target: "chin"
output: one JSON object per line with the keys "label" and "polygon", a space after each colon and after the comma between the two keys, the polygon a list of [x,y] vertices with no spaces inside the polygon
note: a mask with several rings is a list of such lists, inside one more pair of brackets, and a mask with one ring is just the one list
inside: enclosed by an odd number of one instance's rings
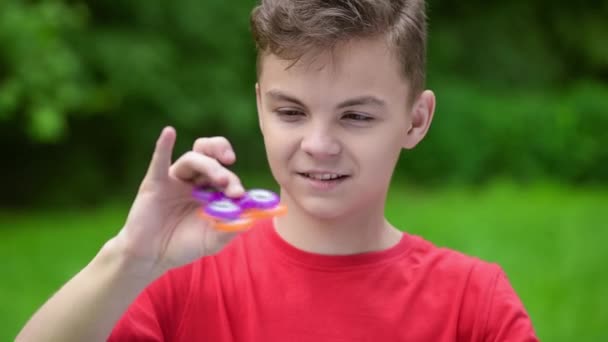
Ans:
{"label": "chin", "polygon": [[342,215],[340,215],[333,211],[328,210],[325,208],[305,208],[305,211],[311,218],[322,221],[331,221],[335,220],[341,216]]}
{"label": "chin", "polygon": [[348,211],[348,204],[343,201],[338,201],[334,199],[308,198],[304,198],[299,201],[296,201],[301,208],[303,212],[315,219],[327,221],[328,220],[335,220],[345,215]]}

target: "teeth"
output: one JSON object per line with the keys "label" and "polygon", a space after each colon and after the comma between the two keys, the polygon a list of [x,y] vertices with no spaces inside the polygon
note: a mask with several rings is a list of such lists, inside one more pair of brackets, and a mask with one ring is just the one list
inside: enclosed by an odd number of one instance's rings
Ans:
{"label": "teeth", "polygon": [[332,174],[326,173],[328,174],[305,174],[307,177],[319,180],[331,180],[339,178],[341,176],[338,174]]}

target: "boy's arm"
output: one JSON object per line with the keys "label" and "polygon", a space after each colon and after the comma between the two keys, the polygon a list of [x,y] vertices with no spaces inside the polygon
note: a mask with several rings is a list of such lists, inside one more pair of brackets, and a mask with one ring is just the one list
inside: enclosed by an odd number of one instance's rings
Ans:
{"label": "boy's arm", "polygon": [[115,239],[109,241],[89,264],[60,289],[29,321],[17,337],[15,341],[105,341],[116,323],[127,308],[144,288],[159,275],[135,275],[125,270],[132,267]]}

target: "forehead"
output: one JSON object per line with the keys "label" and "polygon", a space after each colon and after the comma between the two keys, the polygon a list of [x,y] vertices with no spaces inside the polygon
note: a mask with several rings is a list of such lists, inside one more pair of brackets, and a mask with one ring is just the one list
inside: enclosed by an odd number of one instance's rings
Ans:
{"label": "forehead", "polygon": [[406,98],[408,91],[408,83],[402,76],[400,65],[384,39],[380,38],[373,39],[359,39],[336,45],[333,49],[320,52],[306,54],[296,61],[283,59],[271,53],[261,57],[260,62],[260,73],[258,81],[262,89],[278,89],[301,95],[322,96],[330,95],[344,97],[355,95],[375,95],[381,97],[393,97]]}

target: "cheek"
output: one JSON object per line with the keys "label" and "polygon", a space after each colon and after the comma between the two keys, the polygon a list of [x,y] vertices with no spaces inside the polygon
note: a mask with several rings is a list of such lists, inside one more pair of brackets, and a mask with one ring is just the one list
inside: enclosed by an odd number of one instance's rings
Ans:
{"label": "cheek", "polygon": [[391,135],[386,135],[382,137],[377,137],[368,143],[363,144],[359,143],[360,149],[360,163],[366,167],[364,171],[366,178],[370,178],[379,181],[390,178],[401,150],[400,144],[397,138],[390,139],[386,139],[386,137]]}
{"label": "cheek", "polygon": [[281,170],[290,159],[294,149],[295,144],[293,135],[288,134],[287,130],[283,129],[276,129],[276,127],[268,127],[272,129],[265,129],[264,136],[264,141],[268,160],[274,173]]}
{"label": "cheek", "polygon": [[282,185],[283,181],[283,175],[286,171],[282,171],[285,169],[284,163],[280,157],[280,152],[273,143],[270,138],[266,136],[264,137],[265,143],[266,155],[268,164],[270,168],[271,173],[277,182]]}

